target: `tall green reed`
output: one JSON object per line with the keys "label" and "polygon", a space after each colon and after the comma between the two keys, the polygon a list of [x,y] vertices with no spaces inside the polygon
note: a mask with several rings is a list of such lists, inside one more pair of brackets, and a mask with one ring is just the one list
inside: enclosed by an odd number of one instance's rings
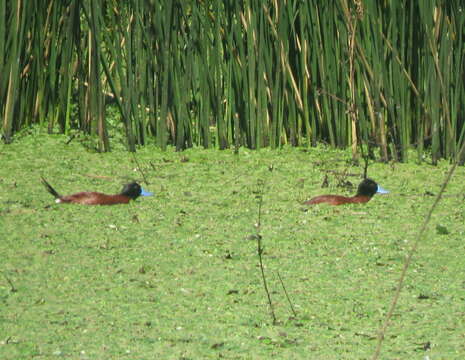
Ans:
{"label": "tall green reed", "polygon": [[152,138],[162,150],[172,144],[179,151],[195,145],[224,148],[244,146],[255,149],[268,146],[275,148],[286,144],[315,146],[319,141],[341,148],[351,146],[355,158],[360,144],[367,145],[371,154],[379,153],[380,159],[406,161],[412,147],[417,149],[417,159],[422,160],[425,149],[431,151],[433,161],[454,156],[464,139],[464,50],[463,41],[465,12],[460,0],[423,2],[342,0],[332,2],[288,0],[284,2],[252,0],[212,2],[200,1],[133,0],[123,3],[112,0],[72,0],[50,3],[45,8],[38,0],[10,2],[2,0],[0,6],[0,55],[0,110],[3,138],[9,142],[16,131],[33,124],[47,125],[49,131],[67,132],[73,128],[95,135],[101,152],[110,150],[109,128],[105,108],[116,104],[124,128],[128,150],[132,151]]}

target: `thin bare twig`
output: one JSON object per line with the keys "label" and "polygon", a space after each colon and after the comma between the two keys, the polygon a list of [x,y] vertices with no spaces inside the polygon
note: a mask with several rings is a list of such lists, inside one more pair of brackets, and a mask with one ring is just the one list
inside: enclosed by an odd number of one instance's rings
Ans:
{"label": "thin bare twig", "polygon": [[134,161],[135,161],[137,170],[141,173],[143,179],[145,184],[148,185],[150,185],[149,184],[146,177],[144,172],[143,172],[141,167],[136,157],[134,152],[130,152],[130,153],[133,157]]}
{"label": "thin bare twig", "polygon": [[7,275],[3,272],[2,273],[2,274],[10,286],[10,291],[13,292],[13,293],[18,291],[15,287],[14,285]]}
{"label": "thin bare twig", "polygon": [[283,281],[279,272],[278,270],[277,274],[282,286],[286,297],[291,309],[294,316],[295,317],[297,317],[297,314],[294,308],[287,291]]}
{"label": "thin bare twig", "polygon": [[270,292],[268,287],[264,270],[263,259],[263,254],[262,237],[260,233],[261,225],[261,215],[263,200],[263,194],[264,182],[259,179],[258,184],[259,187],[257,196],[258,202],[258,219],[256,225],[257,232],[256,236],[257,242],[257,251],[259,259],[259,264],[264,287],[266,293],[270,311],[271,316],[273,323],[274,326],[277,322],[272,301]]}

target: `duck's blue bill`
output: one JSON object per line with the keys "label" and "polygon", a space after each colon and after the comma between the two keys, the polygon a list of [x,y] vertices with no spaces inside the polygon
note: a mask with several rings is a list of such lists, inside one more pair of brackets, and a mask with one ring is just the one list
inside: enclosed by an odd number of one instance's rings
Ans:
{"label": "duck's blue bill", "polygon": [[151,192],[149,192],[145,190],[142,188],[141,189],[141,196],[151,196],[154,194]]}
{"label": "duck's blue bill", "polygon": [[385,189],[378,185],[377,189],[377,193],[385,194],[389,193],[389,191]]}

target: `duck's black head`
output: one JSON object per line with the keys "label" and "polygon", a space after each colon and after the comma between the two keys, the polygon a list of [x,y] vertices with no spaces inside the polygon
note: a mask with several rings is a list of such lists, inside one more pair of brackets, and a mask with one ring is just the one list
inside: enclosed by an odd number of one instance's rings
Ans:
{"label": "duck's black head", "polygon": [[368,179],[365,179],[359,184],[356,196],[366,196],[371,197],[376,193],[388,193],[388,191],[384,189],[380,186],[374,181],[370,179],[366,178]]}
{"label": "duck's black head", "polygon": [[134,182],[132,183],[126,184],[123,188],[120,194],[128,197],[134,200],[135,199],[140,196],[150,196],[154,194],[144,190],[138,183]]}

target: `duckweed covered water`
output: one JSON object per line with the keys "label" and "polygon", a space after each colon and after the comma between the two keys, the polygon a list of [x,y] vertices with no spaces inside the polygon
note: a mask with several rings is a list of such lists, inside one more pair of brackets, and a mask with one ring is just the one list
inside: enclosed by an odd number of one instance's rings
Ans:
{"label": "duckweed covered water", "polygon": [[[70,206],[56,204],[40,183],[41,174],[63,195],[87,189],[115,194],[125,182],[143,179],[132,156],[123,150],[101,155],[87,150],[78,140],[66,145],[66,136],[27,136],[10,145],[0,147],[0,233],[0,359],[109,359],[215,359],[368,359],[374,352],[378,327],[389,307],[405,256],[443,180],[449,165],[444,162],[437,167],[413,164],[370,164],[369,175],[392,193],[376,196],[366,205],[302,207],[301,202],[321,193],[354,194],[362,169],[350,165],[350,153],[323,148],[241,151],[237,157],[232,152],[194,149],[181,153],[143,148],[136,155],[149,184],[142,184],[156,196],[139,199],[128,206]],[[463,166],[453,178],[409,270],[407,280],[383,348],[382,359],[462,359],[465,353],[464,244]],[[272,325],[260,274],[254,235],[257,218],[257,180],[265,181],[261,233],[263,237],[265,269],[279,324]],[[294,319],[276,274],[279,270],[298,315]],[[344,180],[355,185],[350,189],[335,186]],[[327,173],[330,188],[319,187]]]}

